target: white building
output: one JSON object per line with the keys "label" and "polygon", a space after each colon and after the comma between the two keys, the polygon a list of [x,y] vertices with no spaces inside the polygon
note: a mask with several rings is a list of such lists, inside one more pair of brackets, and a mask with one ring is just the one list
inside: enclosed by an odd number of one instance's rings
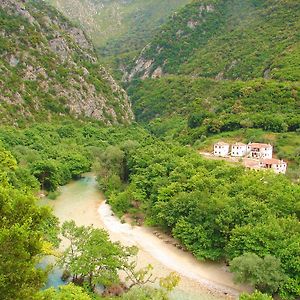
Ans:
{"label": "white building", "polygon": [[265,169],[271,169],[276,173],[280,173],[285,174],[287,169],[287,163],[282,160],[274,159],[264,159],[260,161],[260,168]]}
{"label": "white building", "polygon": [[247,146],[247,155],[248,153],[250,157],[260,159],[272,159],[273,153],[273,149],[272,145],[268,144],[256,143],[249,143]]}
{"label": "white building", "polygon": [[231,156],[236,157],[243,157],[247,155],[247,145],[242,143],[236,143],[231,146]]}
{"label": "white building", "polygon": [[214,155],[217,156],[224,157],[229,155],[229,152],[230,146],[228,143],[220,142],[219,142],[214,145]]}

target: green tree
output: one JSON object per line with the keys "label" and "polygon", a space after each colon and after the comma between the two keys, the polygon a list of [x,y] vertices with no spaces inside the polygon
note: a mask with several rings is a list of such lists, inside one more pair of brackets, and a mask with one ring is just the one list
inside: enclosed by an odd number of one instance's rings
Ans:
{"label": "green tree", "polygon": [[244,293],[240,295],[239,299],[242,300],[271,300],[273,299],[272,296],[268,295],[269,294],[264,294],[259,291],[256,290],[254,293],[250,294],[248,294]]}
{"label": "green tree", "polygon": [[38,179],[41,184],[42,189],[44,189],[48,191],[55,191],[59,184],[59,173],[56,161],[52,160],[45,160],[41,161],[38,161],[32,165],[32,174]]}
{"label": "green tree", "polygon": [[230,265],[230,269],[234,274],[234,278],[236,282],[243,283],[249,283],[260,291],[269,293],[273,294],[278,291],[279,287],[284,283],[287,278],[287,276],[283,273],[280,260],[270,255],[268,255],[263,258],[258,257],[256,254],[250,253],[245,253],[244,255],[235,258],[231,261]]}
{"label": "green tree", "polygon": [[119,243],[114,243],[109,240],[108,232],[100,229],[96,229],[91,226],[86,227],[82,226],[77,227],[74,221],[64,222],[62,226],[62,235],[69,241],[69,245],[60,259],[59,264],[72,274],[72,281],[78,284],[83,284],[84,281],[89,285],[90,289],[94,290],[96,284],[102,284],[106,286],[119,281],[118,272],[123,266],[123,261],[127,254],[125,250],[121,247]]}
{"label": "green tree", "polygon": [[[15,299],[28,299],[36,293],[43,285],[46,275],[44,271],[35,267],[44,251],[45,245],[51,243],[55,244],[57,232],[57,221],[50,212],[48,208],[37,206],[35,197],[31,193],[30,189],[24,189],[22,185],[19,190],[9,184],[7,179],[0,186],[0,229],[0,293],[3,298],[8,300]],[[5,169],[6,162],[0,172]],[[18,181],[18,174],[15,174]],[[5,176],[3,172],[1,177]]]}
{"label": "green tree", "polygon": [[87,294],[86,294],[82,288],[75,285],[71,283],[65,286],[60,286],[57,291],[55,288],[50,288],[39,293],[36,298],[38,300],[92,300],[92,298]]}

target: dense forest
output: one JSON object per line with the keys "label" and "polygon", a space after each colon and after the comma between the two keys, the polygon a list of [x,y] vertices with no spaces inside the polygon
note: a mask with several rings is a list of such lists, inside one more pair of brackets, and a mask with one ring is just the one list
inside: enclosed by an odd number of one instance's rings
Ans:
{"label": "dense forest", "polygon": [[299,179],[299,148],[300,144],[299,133],[300,124],[299,113],[299,87],[297,83],[289,82],[280,82],[272,80],[258,79],[245,82],[241,81],[218,81],[201,78],[191,78],[183,76],[168,76],[158,79],[149,79],[131,84],[128,90],[137,120],[141,122],[155,135],[161,137],[179,141],[183,145],[194,145],[198,149],[204,149],[210,152],[214,142],[222,139],[230,142],[239,141],[248,142],[252,141],[267,142],[275,146],[277,156],[290,161],[290,176],[295,179]]}
{"label": "dense forest", "polygon": [[279,158],[287,160],[289,164],[289,177],[299,181],[299,125],[299,77],[300,71],[299,42],[298,38],[300,9],[298,1],[234,1],[219,1],[194,1],[173,15],[134,62],[126,76],[126,87],[131,98],[136,119],[141,122],[155,135],[170,140],[178,140],[182,145],[194,145],[196,149],[211,152],[214,142],[221,140],[232,142],[241,141],[247,143],[251,141],[267,142],[275,146],[275,155]]}
{"label": "dense forest", "polygon": [[[118,243],[112,243],[106,231],[89,227],[77,227],[74,222],[65,222],[60,229],[58,225],[58,221],[47,207],[38,205],[37,195],[40,189],[47,193],[49,198],[54,199],[58,196],[57,187],[79,177],[83,173],[91,170],[92,164],[98,165],[105,149],[123,141],[124,146],[131,144],[130,139],[135,137],[141,140],[153,139],[140,127],[121,128],[103,127],[96,123],[87,124],[83,127],[81,121],[61,121],[54,124],[46,123],[37,124],[21,129],[9,127],[1,127],[1,180],[0,184],[1,194],[0,201],[1,223],[0,243],[1,255],[0,272],[1,276],[0,291],[4,299],[36,299],[40,300],[53,299],[104,299],[94,292],[95,286],[100,284],[108,288],[120,283],[119,274],[123,272],[131,278],[129,288],[122,290],[127,292],[122,299],[167,299],[167,295],[177,284],[179,279],[177,275],[171,273],[167,278],[160,278],[160,288],[143,287],[151,276],[152,266],[141,269],[137,269],[136,262],[137,249],[133,247],[124,247]],[[45,270],[36,267],[39,261],[46,255],[53,255],[58,258],[58,262],[66,271],[65,275],[68,279],[72,274],[72,281],[77,285],[62,286],[59,290],[51,289],[39,291],[45,284],[50,268]],[[57,248],[60,241],[58,237],[59,231],[65,239],[71,240],[71,245],[59,256]],[[84,282],[89,284],[84,284],[84,290],[80,287]]]}
{"label": "dense forest", "polygon": [[[297,297],[299,293],[299,215],[299,185],[291,183],[285,176],[245,170],[241,167],[228,165],[223,162],[206,160],[202,158],[191,149],[170,143],[157,140],[145,145],[131,144],[130,148],[119,147],[109,148],[104,152],[99,180],[101,189],[105,191],[111,205],[119,215],[130,213],[135,218],[143,218],[148,225],[161,227],[181,241],[183,245],[199,259],[218,260],[224,259],[231,262],[233,271],[238,275],[243,274],[239,282],[248,282],[263,292],[274,293],[278,292],[282,298]],[[260,268],[264,275],[259,274]],[[254,266],[249,270],[249,264]]]}
{"label": "dense forest", "polygon": [[[46,217],[32,222],[39,243],[32,258],[31,268],[44,250],[44,243],[52,243],[57,246],[56,235],[58,231],[57,222],[47,209],[37,209],[33,194],[38,191],[39,186],[49,192],[49,196],[55,200],[57,187],[77,178],[83,173],[93,168],[99,175],[99,188],[104,191],[111,205],[119,216],[130,212],[132,218],[152,226],[158,226],[175,237],[200,260],[225,260],[229,262],[234,273],[250,272],[251,277],[236,279],[242,282],[248,282],[261,291],[272,294],[277,293],[284,299],[297,297],[299,290],[299,263],[295,258],[299,257],[299,192],[299,185],[292,183],[283,175],[245,171],[242,167],[229,165],[223,162],[204,160],[194,150],[172,142],[162,141],[152,136],[139,126],[112,128],[104,128],[93,122],[82,126],[81,122],[70,120],[55,124],[43,123],[20,129],[5,127],[0,128],[0,137],[3,149],[3,190],[6,194],[1,206],[2,216],[6,216],[3,226],[8,231],[1,234],[3,250],[10,246],[4,242],[6,234],[13,238],[11,230],[15,228],[32,231],[31,227],[21,228],[24,220],[17,217],[14,207],[27,203],[35,213],[42,213]],[[33,286],[28,282],[28,294],[42,285],[44,276],[40,271]],[[277,274],[275,277],[265,275],[261,279],[258,270],[263,270],[263,274]],[[247,270],[247,264],[256,265],[257,269]],[[65,230],[78,230],[67,223]],[[26,270],[31,266],[27,264],[18,266]],[[8,283],[4,280],[3,289],[7,289]],[[20,202],[10,204],[5,199]],[[32,216],[31,210],[23,218]],[[28,272],[20,280],[27,280]],[[7,270],[7,265],[2,265],[2,271]],[[18,281],[9,283],[13,286],[18,285]],[[40,239],[41,235],[46,239],[43,243]],[[11,251],[11,259],[17,254]],[[32,251],[30,243],[27,251]],[[95,238],[93,231],[90,238]]]}

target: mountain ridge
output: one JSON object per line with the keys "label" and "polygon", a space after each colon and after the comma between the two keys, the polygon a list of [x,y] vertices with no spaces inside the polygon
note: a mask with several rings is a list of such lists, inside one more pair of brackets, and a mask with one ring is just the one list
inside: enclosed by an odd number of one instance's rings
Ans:
{"label": "mountain ridge", "polygon": [[3,121],[9,123],[16,120],[16,114],[26,119],[47,119],[51,114],[68,115],[79,117],[95,118],[106,124],[129,123],[133,120],[133,115],[127,94],[100,63],[92,45],[82,30],[76,27],[52,7],[48,6],[42,1],[31,1],[3,0],[0,4],[1,21],[0,38],[0,57],[2,74],[0,84],[1,92],[0,97],[1,101],[0,114]]}
{"label": "mountain ridge", "polygon": [[242,2],[235,0],[226,1],[222,0],[197,0],[187,5],[177,13],[173,14],[167,23],[163,25],[150,44],[142,51],[127,75],[127,81],[135,78],[160,77],[165,74],[178,74],[214,78],[218,80],[227,79],[235,79],[246,80],[261,77],[296,81],[300,79],[300,58],[298,54],[300,49],[298,33],[300,29],[300,5],[298,1],[292,0],[285,1],[263,0],[247,0]]}

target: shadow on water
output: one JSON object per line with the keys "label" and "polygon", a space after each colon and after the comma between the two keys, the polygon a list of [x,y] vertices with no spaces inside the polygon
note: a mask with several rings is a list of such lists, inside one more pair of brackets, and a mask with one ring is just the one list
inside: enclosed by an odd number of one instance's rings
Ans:
{"label": "shadow on water", "polygon": [[42,269],[45,270],[49,267],[51,267],[46,284],[43,289],[46,289],[51,287],[58,288],[59,286],[67,284],[67,282],[65,282],[61,279],[62,273],[63,275],[63,270],[55,266],[54,267],[55,261],[55,257],[51,256],[47,256],[43,258],[43,259],[37,266],[37,267]]}

